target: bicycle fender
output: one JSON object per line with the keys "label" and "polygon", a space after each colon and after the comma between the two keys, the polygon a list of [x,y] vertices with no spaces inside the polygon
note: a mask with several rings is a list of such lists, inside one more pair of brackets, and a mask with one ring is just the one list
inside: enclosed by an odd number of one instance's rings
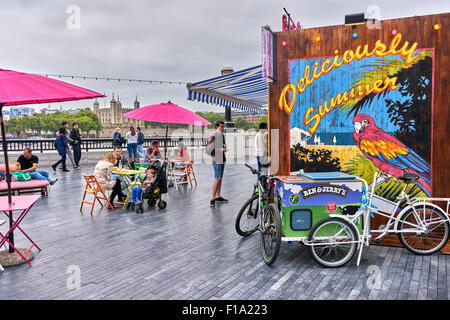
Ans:
{"label": "bicycle fender", "polygon": [[[400,218],[407,210],[414,206],[423,205],[425,205],[430,206],[439,210],[447,217],[449,216],[438,206],[434,204],[426,202],[417,202],[415,203],[407,206],[403,209],[400,212],[400,213],[396,216]],[[399,220],[397,220],[396,222],[395,220],[394,229],[392,230],[397,230],[397,225],[398,227]]]}
{"label": "bicycle fender", "polygon": [[347,217],[340,214],[330,214],[329,217],[332,218],[337,217],[335,218],[340,218],[347,221],[352,227],[357,235],[358,235],[358,239],[362,238],[361,237],[361,236],[353,221],[352,221]]}

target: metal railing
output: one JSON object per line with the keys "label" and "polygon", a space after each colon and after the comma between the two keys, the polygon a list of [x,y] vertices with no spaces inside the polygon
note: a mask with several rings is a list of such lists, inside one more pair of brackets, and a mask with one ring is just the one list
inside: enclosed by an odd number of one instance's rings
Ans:
{"label": "metal railing", "polygon": [[[8,139],[6,140],[8,151],[23,151],[24,147],[29,147],[34,151],[40,151],[41,153],[45,151],[55,151],[54,144],[55,138],[51,139]],[[112,138],[86,138],[81,140],[81,144],[82,150],[86,151],[93,150],[112,149]],[[183,137],[169,137],[167,141],[167,148],[174,147],[181,141],[186,147],[203,147],[207,145],[208,138],[188,137]],[[159,142],[159,148],[165,148],[165,137],[153,137],[144,139],[144,148],[151,146],[151,142],[155,140]],[[0,141],[0,150],[3,150],[3,145]],[[125,143],[122,147],[126,147]]]}

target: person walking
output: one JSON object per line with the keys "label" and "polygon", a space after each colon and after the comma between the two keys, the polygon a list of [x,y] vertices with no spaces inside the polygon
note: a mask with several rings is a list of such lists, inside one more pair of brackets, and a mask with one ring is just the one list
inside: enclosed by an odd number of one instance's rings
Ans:
{"label": "person walking", "polygon": [[140,127],[137,127],[136,130],[138,134],[138,138],[137,142],[138,148],[137,146],[137,151],[139,158],[139,159],[143,159],[145,155],[143,145],[144,147],[145,138],[143,133],[142,132]]}
{"label": "person walking", "polygon": [[61,156],[61,159],[51,166],[55,172],[58,165],[58,164],[62,164],[62,172],[66,172],[70,171],[66,168],[66,158],[68,146],[66,136],[66,131],[65,127],[62,126],[59,131],[58,135],[56,139],[56,147],[60,156]]}
{"label": "person walking", "polygon": [[74,168],[76,169],[80,169],[81,167],[79,164],[81,157],[81,137],[79,131],[79,126],[77,122],[74,122],[71,129],[69,138],[71,139],[70,145],[72,146],[74,157],[74,161],[75,163]]}
{"label": "person walking", "polygon": [[134,127],[132,125],[129,132],[126,135],[127,144],[127,148],[128,152],[130,165],[133,170],[134,168],[134,163],[137,159],[138,135]]}
{"label": "person walking", "polygon": [[109,204],[107,208],[111,210],[120,207],[113,204],[116,195],[118,198],[118,202],[123,204],[123,200],[127,197],[122,193],[121,183],[119,178],[113,179],[112,176],[112,171],[114,164],[117,160],[117,159],[113,152],[109,152],[105,157],[96,164],[94,171],[94,175],[102,188],[106,189],[113,188],[110,196],[109,201],[113,207],[109,206]]}
{"label": "person walking", "polygon": [[[259,124],[259,131],[255,138],[255,151],[257,159],[258,170],[264,175],[268,175],[269,168],[268,151],[268,137],[267,124],[263,122]],[[261,182],[265,185],[265,179]]]}
{"label": "person walking", "polygon": [[[69,125],[67,121],[63,121],[61,125],[63,126],[65,130],[66,140],[67,143],[70,144],[72,143],[72,139],[70,137],[69,128],[68,130]],[[70,147],[69,145],[66,151],[67,156],[72,164],[72,165],[74,168],[76,167],[73,154]]]}
{"label": "person walking", "polygon": [[113,137],[113,147],[120,146],[118,147],[122,147],[122,144],[126,142],[126,141],[121,134],[121,130],[120,128],[116,128]]}
{"label": "person walking", "polygon": [[206,153],[212,156],[212,162],[214,170],[214,181],[212,191],[212,198],[210,202],[210,207],[215,207],[216,202],[227,202],[229,201],[221,196],[221,190],[224,167],[226,161],[225,152],[227,152],[227,146],[225,142],[224,129],[224,122],[219,120],[215,124],[216,131],[210,138],[207,145],[206,149]]}

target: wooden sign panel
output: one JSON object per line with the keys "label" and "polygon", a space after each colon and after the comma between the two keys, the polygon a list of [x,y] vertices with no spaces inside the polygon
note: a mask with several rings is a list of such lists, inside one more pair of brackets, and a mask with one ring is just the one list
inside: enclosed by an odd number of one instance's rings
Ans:
{"label": "wooden sign panel", "polygon": [[[279,32],[277,36],[278,82],[269,85],[269,129],[279,129],[279,155],[271,173],[284,175],[302,169],[306,172],[325,171],[340,171],[363,177],[370,185],[374,172],[382,171],[391,178],[376,188],[377,194],[387,198],[396,198],[403,188],[394,179],[406,173],[418,174],[420,178],[418,185],[409,185],[406,192],[412,196],[450,197],[450,181],[448,139],[450,133],[448,113],[449,93],[449,13],[433,15],[380,21],[379,25],[335,26]],[[374,225],[384,223],[383,219],[377,218]],[[288,45],[282,46],[283,40]]]}

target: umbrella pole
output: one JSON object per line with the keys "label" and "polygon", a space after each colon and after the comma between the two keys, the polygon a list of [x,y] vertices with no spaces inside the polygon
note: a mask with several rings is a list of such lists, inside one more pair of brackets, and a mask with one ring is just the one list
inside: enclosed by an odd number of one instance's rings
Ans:
{"label": "umbrella pole", "polygon": [[166,125],[166,129],[165,144],[165,157],[167,157],[167,151],[168,135],[168,125]]}
{"label": "umbrella pole", "polygon": [[[11,204],[12,202],[11,177],[11,174],[9,168],[9,162],[7,150],[6,136],[6,132],[5,127],[3,116],[3,108],[4,104],[0,104],[0,120],[2,139],[2,145],[4,153],[5,163],[5,173],[8,190],[8,203]],[[8,238],[11,244],[14,244],[14,236],[12,231],[8,236]],[[12,226],[13,222],[12,215],[12,211],[9,211],[9,215],[10,229]],[[11,245],[9,247],[9,252],[13,254],[14,251]]]}

